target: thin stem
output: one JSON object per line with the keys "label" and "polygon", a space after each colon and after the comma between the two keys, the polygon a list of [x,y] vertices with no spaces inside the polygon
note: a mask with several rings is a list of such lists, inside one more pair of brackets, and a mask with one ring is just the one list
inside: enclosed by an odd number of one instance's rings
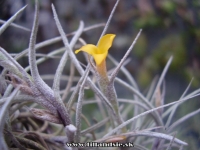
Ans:
{"label": "thin stem", "polygon": [[166,64],[164,69],[158,82],[155,89],[151,99],[152,102],[155,97],[157,90],[160,88],[165,76],[170,65],[172,61],[173,57],[171,56],[168,61],[167,64]]}
{"label": "thin stem", "polygon": [[[54,44],[62,40],[62,38],[60,35],[59,37],[55,37],[51,39],[41,42],[35,45],[35,50],[38,50],[40,48]],[[83,32],[84,31],[85,32],[90,30],[104,26],[104,24],[96,24],[98,25],[94,25],[84,28]],[[22,51],[22,52],[15,56],[15,60],[18,60],[19,59],[28,53],[29,49],[26,49]],[[75,31],[73,32],[72,32],[68,34],[66,34],[66,36],[70,36],[75,34],[77,32]]]}
{"label": "thin stem", "polygon": [[[143,101],[149,109],[153,109],[154,108],[150,102],[138,91],[129,85],[125,82],[118,78],[115,78],[116,82],[117,82],[122,85],[126,88],[132,92],[136,95],[137,95],[139,99]],[[156,120],[155,120],[158,126],[163,126],[163,123],[161,118],[157,111],[154,111],[156,112],[152,112],[155,114],[156,118]]]}
{"label": "thin stem", "polygon": [[76,122],[76,125],[77,129],[75,138],[75,142],[80,142],[80,138],[81,126],[81,121],[82,107],[82,103],[84,96],[84,88],[86,81],[86,79],[88,75],[89,71],[89,67],[87,67],[87,68],[83,77],[82,76],[83,80],[83,81],[80,87],[78,100],[76,110],[76,120],[75,118]]}
{"label": "thin stem", "polygon": [[20,137],[16,137],[18,141],[20,141],[22,143],[30,145],[31,147],[35,149],[46,150],[46,148],[45,148],[41,145],[34,141],[24,138]]}
{"label": "thin stem", "polygon": [[[62,58],[61,59],[56,71],[55,77],[53,85],[53,90],[58,91],[59,91],[60,82],[60,78],[62,74],[62,72],[64,68],[67,61],[68,53],[69,49],[67,50],[66,50]],[[76,42],[80,36],[83,30],[84,26],[83,22],[80,22],[79,29],[77,31],[70,44],[71,47],[75,45]]]}
{"label": "thin stem", "polygon": [[[46,57],[43,57],[36,60],[36,63],[37,65],[41,63],[50,58],[55,57],[57,57],[53,55],[56,55],[65,51],[65,48],[63,47],[61,48],[60,48],[49,53],[48,53]],[[30,66],[28,66],[25,68],[25,72],[26,70],[27,72],[30,70]]]}
{"label": "thin stem", "polygon": [[5,31],[8,26],[9,28],[9,26],[17,17],[26,7],[27,5],[23,7],[16,13],[7,21],[0,27],[0,35]]}
{"label": "thin stem", "polygon": [[71,62],[70,67],[70,74],[69,79],[63,94],[62,97],[63,102],[65,99],[66,99],[68,95],[73,82],[73,81],[75,70],[74,64]]}
{"label": "thin stem", "polygon": [[[176,104],[178,105],[173,106],[172,105],[173,109],[170,114],[170,116],[169,116],[167,121],[165,125],[166,127],[170,127],[169,126],[174,115],[176,110],[177,110],[177,107],[181,104]],[[184,92],[180,98],[181,100],[185,95],[187,91],[188,91],[190,86],[192,82],[192,79],[191,81]]]}
{"label": "thin stem", "polygon": [[175,140],[176,132],[175,135],[174,135],[172,140],[170,142],[166,150],[171,150],[172,145],[174,142],[174,138]]}
{"label": "thin stem", "polygon": [[189,119],[195,115],[199,113],[200,113],[200,109],[197,110],[192,112],[181,118],[175,122],[169,127],[168,131],[169,133],[176,127],[188,119]]}
{"label": "thin stem", "polygon": [[9,110],[9,106],[11,105],[11,102],[19,90],[19,87],[17,87],[12,93],[8,99],[5,103],[1,108],[0,115],[0,140],[1,138],[0,143],[0,149],[5,150],[9,149],[8,148],[5,142],[3,132],[4,127],[5,123],[7,117],[5,117],[8,110]]}
{"label": "thin stem", "polygon": [[[25,27],[19,25],[15,23],[12,23],[9,25],[19,29],[23,29],[22,30],[30,32],[31,30]],[[0,23],[2,24],[6,23],[6,21],[0,19]]]}
{"label": "thin stem", "polygon": [[42,79],[39,74],[37,65],[36,60],[35,47],[37,31],[38,31],[39,17],[39,7],[38,0],[35,0],[35,12],[34,21],[32,29],[31,36],[29,44],[29,60],[30,68],[33,79],[34,82],[39,90],[43,93],[50,103],[52,103],[51,101],[54,97],[53,91],[50,88]]}
{"label": "thin stem", "polygon": [[[121,70],[127,78],[131,84],[132,86],[133,84],[133,88],[134,87],[139,90],[139,89],[136,82],[128,70],[123,66],[122,65]],[[108,57],[114,64],[114,65],[118,66],[119,63],[109,54],[108,53]]]}
{"label": "thin stem", "polygon": [[132,49],[137,41],[137,40],[139,37],[142,31],[142,29],[140,29],[140,30],[136,37],[129,48],[124,56],[121,60],[117,67],[112,73],[110,77],[110,82],[114,82],[114,80],[118,73],[121,67],[130,53],[132,50]]}
{"label": "thin stem", "polygon": [[[116,9],[116,7],[117,7],[120,0],[117,0],[110,14],[106,24],[99,39],[100,40],[100,39],[106,32],[108,28],[112,18]],[[97,46],[99,42],[99,41],[98,41]]]}
{"label": "thin stem", "polygon": [[115,133],[125,126],[132,122],[140,117],[144,116],[152,112],[156,111],[161,108],[167,107],[175,104],[180,103],[187,100],[188,99],[190,99],[199,95],[200,95],[200,94],[196,94],[198,95],[191,96],[190,98],[185,98],[181,100],[177,101],[167,104],[166,104],[162,106],[160,106],[156,108],[154,108],[150,110],[144,112],[139,115],[136,116],[126,121],[122,124],[117,127],[105,135],[104,137],[107,137],[114,134]]}
{"label": "thin stem", "polygon": [[[157,138],[161,139],[159,138],[171,141],[174,138],[174,142],[180,145],[187,146],[188,144],[176,138],[173,137],[173,136],[161,133],[148,131],[140,130],[142,131],[137,131],[125,133],[118,135],[116,136],[126,136],[126,138],[128,138],[140,136],[144,136]],[[103,142],[113,137],[113,138],[117,135],[112,136],[110,137],[111,136],[105,137],[105,136],[101,139],[94,141],[97,142]]]}
{"label": "thin stem", "polygon": [[107,118],[103,119],[105,120],[100,121],[96,124],[92,126],[90,126],[90,127],[86,129],[81,131],[81,135],[84,135],[88,133],[92,132],[96,130],[107,123],[109,119]]}
{"label": "thin stem", "polygon": [[15,146],[19,148],[21,150],[26,150],[26,148],[22,145],[21,145],[17,139],[12,133],[13,132],[7,131],[9,130],[4,130],[5,134],[10,137]]}
{"label": "thin stem", "polygon": [[1,51],[4,56],[5,54],[5,57],[15,65],[19,71],[20,73],[21,71],[22,75],[27,83],[31,84],[31,80],[29,75],[28,74],[20,64],[12,57],[8,54],[6,50],[1,47],[0,46],[0,51]]}

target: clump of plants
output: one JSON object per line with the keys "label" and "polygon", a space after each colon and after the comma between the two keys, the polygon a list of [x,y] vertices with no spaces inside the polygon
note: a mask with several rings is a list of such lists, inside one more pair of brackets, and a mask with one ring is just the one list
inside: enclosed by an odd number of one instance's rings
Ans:
{"label": "clump of plants", "polygon": [[[142,31],[140,30],[120,62],[116,60],[108,54],[116,35],[114,34],[106,33],[115,10],[120,0],[117,0],[115,5],[96,45],[86,43],[81,37],[82,33],[98,27],[98,25],[85,28],[82,20],[77,31],[72,33],[73,38],[69,41],[61,25],[53,3],[52,8],[53,14],[60,36],[40,43],[36,43],[36,39],[39,21],[38,1],[35,2],[35,16],[30,38],[29,47],[13,57],[4,48],[0,47],[0,65],[5,69],[1,72],[0,89],[1,94],[0,105],[0,150],[14,149],[23,150],[29,149],[50,150],[58,150],[63,149],[67,150],[86,149],[107,149],[144,150],[151,149],[156,150],[177,148],[175,149],[182,149],[188,146],[187,141],[183,141],[177,137],[176,128],[185,121],[200,112],[200,109],[194,111],[174,121],[173,117],[178,107],[183,103],[199,95],[200,90],[196,90],[191,93],[187,94],[189,87],[185,90],[179,100],[174,100],[173,102],[165,104],[164,95],[165,91],[164,86],[164,79],[173,57],[170,57],[162,73],[158,79],[153,81],[146,95],[141,93],[133,77],[123,64],[127,63],[127,59]],[[43,78],[39,73],[37,65],[55,56],[61,56],[60,61],[52,79],[54,85],[51,87],[45,83]],[[36,59],[37,54],[36,50],[48,46],[62,40],[64,46]],[[117,83],[132,94],[132,98],[118,98],[114,83]],[[0,27],[0,35],[5,29],[10,26],[17,16],[25,9],[25,7],[20,10]],[[18,62],[19,59],[27,56],[29,61],[29,66],[24,68]],[[87,61],[86,65],[82,64],[77,58],[78,53],[82,51]],[[94,96],[92,99],[85,99],[84,94],[88,88],[93,92]],[[69,77],[62,74],[63,70],[67,64],[71,66]],[[129,82],[126,82],[116,76],[119,72],[123,73]],[[60,89],[60,83],[63,79],[67,81],[67,85],[65,89]],[[106,65],[107,57],[113,64],[114,68],[108,69]],[[88,114],[88,112],[95,115],[95,122]],[[91,111],[89,105],[95,105],[95,111]],[[73,49],[77,44],[82,46],[78,49]],[[75,76],[75,68],[81,76]]]}

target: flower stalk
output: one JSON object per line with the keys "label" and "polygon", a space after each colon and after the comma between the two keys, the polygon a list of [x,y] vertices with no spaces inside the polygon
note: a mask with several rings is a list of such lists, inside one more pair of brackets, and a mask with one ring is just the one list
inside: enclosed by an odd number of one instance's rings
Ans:
{"label": "flower stalk", "polygon": [[[122,124],[123,122],[123,121],[120,115],[119,109],[119,105],[117,100],[117,96],[115,91],[114,84],[112,81],[111,83],[107,74],[106,63],[106,59],[108,52],[109,49],[112,45],[115,35],[113,34],[107,34],[100,38],[99,42],[97,46],[90,44],[85,45],[83,46],[79,49],[75,51],[76,54],[81,51],[83,51],[93,56],[94,59],[96,63],[96,66],[97,78],[99,86],[102,92],[106,97],[112,105],[115,111],[115,116],[114,114],[110,115],[114,118],[118,125]],[[126,131],[125,127],[123,131]],[[109,111],[109,115],[110,113],[112,111]]]}

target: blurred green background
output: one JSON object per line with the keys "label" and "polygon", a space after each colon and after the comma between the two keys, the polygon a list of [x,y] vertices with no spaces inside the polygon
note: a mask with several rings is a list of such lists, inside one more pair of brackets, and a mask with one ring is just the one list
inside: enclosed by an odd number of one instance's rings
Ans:
{"label": "blurred green background", "polygon": [[[109,52],[113,56],[119,61],[123,56],[140,29],[143,29],[142,33],[130,56],[131,60],[126,66],[137,82],[141,91],[145,91],[156,76],[160,75],[170,56],[173,56],[173,61],[165,79],[166,91],[166,103],[178,99],[184,91],[193,77],[192,85],[189,91],[199,88],[200,82],[200,0],[121,0],[117,9],[107,33],[113,33],[117,35],[113,45]],[[40,42],[59,35],[52,15],[51,2],[55,5],[59,18],[66,33],[76,30],[80,20],[84,20],[85,26],[93,25],[99,23],[105,23],[115,3],[115,0],[42,0],[40,3],[40,24],[37,41]],[[0,19],[6,20],[24,5],[28,4],[27,8],[15,22],[30,29],[32,26],[34,11],[34,0],[0,0]],[[0,46],[13,53],[19,52],[28,47],[30,33],[16,28],[10,27],[0,37]],[[200,118],[197,116],[185,123],[182,131],[184,136],[190,139],[191,149],[195,149],[200,148],[200,128],[199,130]],[[200,107],[200,103],[197,97],[196,99],[189,102],[181,106],[174,119],[178,118]],[[103,28],[99,28],[84,33],[82,36],[86,42],[96,44]],[[40,67],[40,73],[42,74],[54,72],[57,65],[56,61],[52,60]],[[60,46],[62,42],[58,44],[44,48],[39,52],[46,53]],[[118,87],[118,97],[129,97],[128,94]],[[28,61],[22,58],[21,62],[26,66]],[[66,68],[66,74],[69,72]],[[50,63],[51,69],[48,68]],[[123,78],[122,74],[118,75]]]}

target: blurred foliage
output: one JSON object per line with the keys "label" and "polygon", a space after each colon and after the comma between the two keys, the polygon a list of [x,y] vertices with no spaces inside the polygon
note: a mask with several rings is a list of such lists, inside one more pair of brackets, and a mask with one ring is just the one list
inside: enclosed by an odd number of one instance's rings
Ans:
{"label": "blurred foliage", "polygon": [[[169,56],[173,55],[174,58],[169,71],[173,73],[174,72],[180,76],[183,76],[188,83],[194,76],[194,81],[192,85],[197,88],[200,84],[200,71],[199,73],[200,65],[200,26],[200,10],[200,3],[194,0],[188,1],[174,1],[172,0],[168,1],[164,0],[159,2],[155,0],[151,2],[151,5],[149,1],[143,1],[143,5],[149,5],[145,7],[146,9],[139,8],[138,16],[136,14],[136,19],[133,23],[134,27],[138,28],[142,28],[144,30],[143,34],[138,41],[137,45],[136,45],[134,54],[139,58],[143,59],[140,65],[138,74],[137,72],[138,80],[142,87],[149,85],[152,75],[156,72],[163,69],[163,68],[166,63]],[[157,43],[153,47],[149,48],[147,47],[152,40],[152,38],[158,38]],[[159,36],[155,33],[159,32],[158,29],[161,32]],[[144,31],[151,31],[151,35]],[[147,54],[150,48],[151,53]]]}
{"label": "blurred foliage", "polygon": [[[179,36],[175,35],[168,35],[167,37],[162,39],[161,41],[155,49],[152,55],[153,59],[156,63],[157,65],[158,63],[160,68],[153,68],[153,70],[161,69],[164,68],[165,65],[170,56],[172,56],[172,54],[174,58],[172,63],[170,67],[171,70],[176,71],[177,71],[179,67],[183,67],[186,63],[187,59],[186,54],[186,49],[183,42],[182,41]],[[179,70],[179,71],[183,72],[180,70]]]}
{"label": "blurred foliage", "polygon": [[[124,51],[130,44],[138,29],[142,28],[143,32],[136,45],[133,51],[134,64],[130,64],[135,67],[128,66],[132,74],[136,76],[138,81],[142,88],[146,87],[150,82],[153,76],[159,72],[161,72],[166,62],[170,55],[174,55],[174,59],[170,71],[175,72],[180,67],[184,69],[178,75],[184,77],[187,84],[193,76],[195,78],[192,86],[197,87],[200,85],[200,75],[199,71],[200,67],[200,6],[200,2],[195,0],[146,0],[138,1],[126,0],[120,2],[108,32],[117,34],[116,42],[114,41],[115,52],[111,49],[111,54],[120,60]],[[49,1],[40,1],[40,25],[39,29],[38,42],[54,37],[58,35],[55,25],[52,18],[52,13],[50,7],[53,2],[58,9],[58,11],[61,21],[66,32],[75,30],[78,25],[79,20],[83,20],[86,26],[92,24],[105,22],[116,0],[105,1],[107,0],[99,0],[95,1],[91,0],[77,0],[59,1],[51,0]],[[27,45],[27,41],[29,33],[24,32],[23,36],[21,32],[17,32],[12,27],[3,35],[4,39],[0,37],[0,44],[6,49],[10,51],[17,50],[17,52],[28,46]],[[6,21],[21,6],[26,4],[23,0],[18,0],[13,4],[11,0],[1,2],[0,17]],[[33,18],[33,14],[29,13],[25,13],[15,22],[30,28],[32,21],[28,18]],[[90,31],[82,35],[87,42],[95,43],[100,35],[100,31]],[[29,1],[28,4],[27,11],[32,12],[34,1]],[[53,50],[53,46],[41,51],[45,53]],[[6,36],[10,37],[6,41],[4,40]],[[10,46],[11,40],[13,44]]]}

